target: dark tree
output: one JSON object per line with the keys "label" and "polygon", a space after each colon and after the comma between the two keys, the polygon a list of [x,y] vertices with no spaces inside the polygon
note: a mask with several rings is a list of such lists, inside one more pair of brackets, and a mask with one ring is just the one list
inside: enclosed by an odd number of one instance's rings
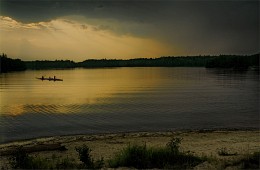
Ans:
{"label": "dark tree", "polygon": [[255,54],[255,55],[246,56],[228,55],[223,55],[215,57],[211,60],[208,63],[207,61],[206,67],[209,68],[230,68],[241,69],[245,69],[251,66],[259,66],[259,54]]}
{"label": "dark tree", "polygon": [[2,53],[4,54],[0,55],[0,73],[4,73],[14,71],[21,71],[26,70],[26,66],[24,62],[19,59],[14,59],[8,58],[6,54]]}
{"label": "dark tree", "polygon": [[51,61],[47,60],[41,61],[38,60],[34,61],[27,61],[25,62],[28,69],[36,70],[47,69],[60,69],[75,68],[75,62],[68,60],[59,60]]}

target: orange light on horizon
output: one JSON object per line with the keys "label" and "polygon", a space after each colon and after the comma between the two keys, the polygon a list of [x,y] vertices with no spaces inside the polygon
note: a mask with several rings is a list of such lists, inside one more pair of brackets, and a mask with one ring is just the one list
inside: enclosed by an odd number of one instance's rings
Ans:
{"label": "orange light on horizon", "polygon": [[0,40],[0,50],[6,53],[10,56],[20,57],[24,60],[35,60],[40,59],[45,60],[64,59],[68,59],[76,61],[81,61],[92,58],[98,59],[107,58],[118,58],[123,59],[149,57],[159,57],[165,54],[169,54],[172,49],[168,47],[168,45],[163,44],[155,39],[149,38],[136,37],[131,35],[118,35],[106,29],[99,29],[94,25],[66,19],[57,19],[46,22],[32,23],[26,24],[16,21],[9,17],[5,17],[1,16],[0,18],[1,26],[0,24],[1,35],[5,35]]}

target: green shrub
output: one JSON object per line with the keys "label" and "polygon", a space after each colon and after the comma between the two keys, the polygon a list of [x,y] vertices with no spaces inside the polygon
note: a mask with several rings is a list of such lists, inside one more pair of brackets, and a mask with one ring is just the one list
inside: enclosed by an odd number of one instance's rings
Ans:
{"label": "green shrub", "polygon": [[35,157],[30,157],[31,159],[31,167],[26,168],[29,169],[52,169],[53,165],[52,166],[52,161],[47,159],[48,158],[42,158],[38,157],[34,158]]}
{"label": "green shrub", "polygon": [[248,154],[243,156],[241,159],[229,162],[224,162],[223,167],[221,168],[226,169],[227,167],[231,167],[231,168],[235,166],[235,167],[239,167],[241,169],[260,169],[260,152],[258,151],[259,152],[255,152],[252,154]]}
{"label": "green shrub", "polygon": [[245,169],[260,169],[260,152],[256,152],[254,153],[251,155],[250,155],[246,158],[242,160],[244,170]]}
{"label": "green shrub", "polygon": [[104,163],[104,162],[103,158],[99,159],[100,160],[94,161],[94,160],[91,156],[90,154],[91,150],[88,146],[84,145],[81,147],[77,147],[75,148],[79,155],[79,158],[82,163],[83,161],[83,166],[81,168],[95,169],[99,169],[103,167]]}
{"label": "green shrub", "polygon": [[22,147],[19,147],[13,152],[10,158],[9,162],[11,166],[11,168],[16,169],[69,169],[76,168],[77,166],[73,161],[73,160],[68,158],[62,159],[56,158],[56,156],[52,156],[52,159],[37,157],[30,156],[24,151]]}
{"label": "green shrub", "polygon": [[112,167],[117,167],[122,166],[140,168],[147,168],[147,164],[149,151],[147,150],[146,145],[141,146],[135,145],[129,145],[129,146],[122,150],[119,154],[115,156],[115,159],[110,161],[109,163],[111,166]]}
{"label": "green shrub", "polygon": [[10,158],[10,164],[12,168],[17,169],[23,169],[32,168],[32,158],[24,151],[22,147],[20,147],[16,149],[12,154]]}
{"label": "green shrub", "polygon": [[171,151],[172,152],[178,154],[179,153],[179,149],[182,138],[172,138],[166,145]]}
{"label": "green shrub", "polygon": [[95,161],[94,164],[94,168],[97,169],[101,169],[104,165],[104,160],[102,156],[101,158]]}
{"label": "green shrub", "polygon": [[[65,158],[61,160],[58,159],[58,160],[55,165],[54,169],[72,169],[77,167],[77,165],[75,164],[73,159],[69,159],[68,157],[66,158]],[[52,169],[54,168],[50,168],[48,169]]]}
{"label": "green shrub", "polygon": [[79,158],[81,162],[83,162],[86,168],[93,168],[94,164],[94,163],[93,159],[92,159],[90,154],[91,150],[88,146],[84,145],[81,147],[77,147],[75,148],[79,155]]}
{"label": "green shrub", "polygon": [[37,157],[35,158],[30,156],[24,151],[22,147],[19,147],[13,152],[10,158],[10,164],[13,169],[48,169],[49,167],[49,161],[46,159],[39,158]]}
{"label": "green shrub", "polygon": [[111,168],[126,167],[131,167],[140,169],[155,168],[180,169],[191,168],[197,165],[202,162],[203,162],[203,159],[187,153],[183,153],[179,151],[179,147],[181,140],[180,138],[172,138],[169,143],[165,147],[157,148],[149,148],[145,145],[139,146],[141,145],[130,145],[117,154],[113,159],[109,160],[109,165]]}

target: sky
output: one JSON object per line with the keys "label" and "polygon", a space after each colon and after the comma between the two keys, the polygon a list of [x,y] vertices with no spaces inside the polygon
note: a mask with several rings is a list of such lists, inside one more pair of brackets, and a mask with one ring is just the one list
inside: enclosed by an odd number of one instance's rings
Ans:
{"label": "sky", "polygon": [[88,59],[104,59],[154,58],[164,56],[210,55],[229,54],[253,54],[259,52],[259,9],[260,5],[258,0],[232,0],[182,0],[115,0],[21,0],[0,0],[0,52],[5,53],[10,57],[25,60],[44,60],[67,59],[77,61],[82,61]]}

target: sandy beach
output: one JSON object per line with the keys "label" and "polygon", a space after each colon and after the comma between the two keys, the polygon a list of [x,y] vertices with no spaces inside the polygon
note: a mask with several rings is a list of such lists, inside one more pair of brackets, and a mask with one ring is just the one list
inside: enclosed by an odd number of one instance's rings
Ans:
{"label": "sandy beach", "polygon": [[[133,144],[145,144],[150,147],[154,147],[165,146],[172,137],[182,138],[181,146],[181,150],[185,152],[189,152],[199,156],[206,156],[212,158],[213,162],[204,162],[203,165],[199,165],[195,168],[201,169],[208,168],[212,169],[221,167],[224,161],[225,162],[238,159],[245,155],[260,151],[260,138],[258,130],[252,130],[244,131],[240,130],[230,131],[227,130],[223,131],[189,131],[167,132],[146,132],[130,133],[108,134],[86,135],[63,136],[49,137],[14,142],[2,144],[0,145],[1,161],[1,167],[8,167],[8,156],[16,147],[22,146],[25,148],[29,148],[30,153],[29,154],[33,156],[48,157],[50,158],[54,155],[61,158],[68,157],[72,157],[78,161],[78,155],[74,148],[85,144],[91,148],[91,154],[95,160],[96,159],[103,157],[105,161],[111,158],[124,147]],[[234,156],[222,156],[218,154],[218,151],[225,148],[228,153],[234,153]],[[50,151],[42,146],[44,146],[50,146]],[[67,149],[64,152],[60,147]]]}

